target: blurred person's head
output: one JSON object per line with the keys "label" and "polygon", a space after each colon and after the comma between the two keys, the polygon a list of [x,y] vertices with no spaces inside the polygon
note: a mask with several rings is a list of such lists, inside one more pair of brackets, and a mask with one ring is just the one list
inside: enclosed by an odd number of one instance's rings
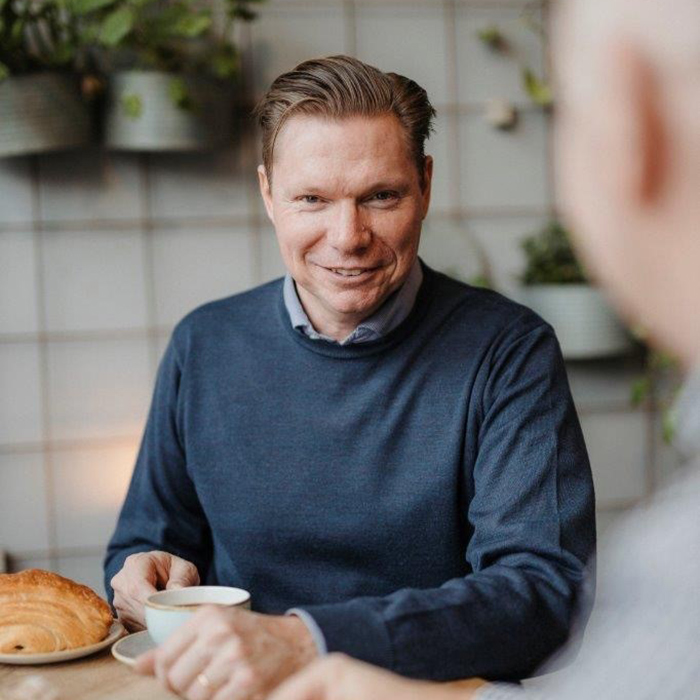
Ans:
{"label": "blurred person's head", "polygon": [[298,294],[314,326],[323,332],[341,336],[377,309],[406,279],[417,256],[422,222],[428,212],[433,160],[423,152],[435,113],[424,89],[406,77],[384,72],[348,56],[334,56],[301,62],[295,69],[278,77],[254,110],[262,131],[262,163],[258,168],[260,188],[268,215],[275,228],[283,259],[297,286]]}
{"label": "blurred person's head", "polygon": [[677,353],[686,364],[700,362],[700,314],[697,309],[700,298],[700,0],[563,0],[555,23],[554,62],[557,69],[558,108],[556,137],[558,177],[565,217],[576,235],[576,244],[590,270],[606,287],[629,320],[643,325],[657,342]]}

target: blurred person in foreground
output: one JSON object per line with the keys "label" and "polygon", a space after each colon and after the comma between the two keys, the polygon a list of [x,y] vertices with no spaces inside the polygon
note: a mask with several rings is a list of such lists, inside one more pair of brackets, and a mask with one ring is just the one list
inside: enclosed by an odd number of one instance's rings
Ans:
{"label": "blurred person in foreground", "polygon": [[[569,666],[540,680],[536,691],[501,685],[486,685],[472,691],[406,680],[341,656],[331,656],[291,679],[270,697],[274,700],[438,700],[450,698],[489,700],[529,697],[550,699],[687,700],[700,697],[700,343],[700,41],[700,0],[572,0],[562,3],[556,23],[555,61],[558,71],[557,166],[565,214],[578,237],[576,242],[583,259],[602,282],[626,318],[647,328],[656,344],[675,352],[690,374],[675,407],[678,446],[692,461],[681,476],[646,505],[626,517],[606,542],[598,559],[599,584],[597,601],[577,659]],[[574,641],[563,656],[574,656]],[[542,670],[551,670],[560,664],[551,662]]]}

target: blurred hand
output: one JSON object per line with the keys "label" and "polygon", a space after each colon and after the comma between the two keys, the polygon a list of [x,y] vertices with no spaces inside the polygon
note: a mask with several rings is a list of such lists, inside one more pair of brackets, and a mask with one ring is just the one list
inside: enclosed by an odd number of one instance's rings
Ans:
{"label": "blurred hand", "polygon": [[270,695],[269,700],[473,700],[477,688],[485,684],[482,680],[477,679],[455,683],[434,683],[410,680],[340,654],[332,654],[316,662],[299,674],[291,678]]}
{"label": "blurred hand", "polygon": [[213,605],[203,607],[180,627],[157,649],[147,652],[138,658],[134,668],[137,672],[156,676],[165,687],[190,700],[252,700],[264,697],[281,682],[313,661],[318,654],[312,637],[305,624],[296,616],[276,616],[253,613],[239,608],[229,608]]}
{"label": "blurred hand", "polygon": [[161,550],[134,554],[127,557],[122,568],[110,581],[115,594],[113,603],[120,621],[132,632],[145,629],[144,606],[146,598],[159,590],[181,588],[200,584],[199,573],[193,563]]}

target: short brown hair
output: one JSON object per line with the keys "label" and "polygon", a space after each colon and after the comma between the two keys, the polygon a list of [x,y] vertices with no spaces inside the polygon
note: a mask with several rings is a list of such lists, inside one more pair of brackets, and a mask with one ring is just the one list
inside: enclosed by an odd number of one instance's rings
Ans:
{"label": "short brown hair", "polygon": [[284,123],[293,115],[300,114],[338,119],[356,116],[370,117],[394,114],[402,125],[422,186],[425,160],[424,143],[434,129],[432,123],[436,113],[429,101],[425,90],[412,80],[392,72],[386,73],[345,54],[306,60],[275,79],[267,92],[252,111],[262,129],[262,157],[269,184],[272,185],[272,169],[275,140]]}

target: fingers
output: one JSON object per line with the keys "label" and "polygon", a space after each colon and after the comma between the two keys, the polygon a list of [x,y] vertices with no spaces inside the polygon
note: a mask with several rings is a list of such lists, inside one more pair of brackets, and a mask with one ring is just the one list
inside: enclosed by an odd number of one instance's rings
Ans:
{"label": "fingers", "polygon": [[178,588],[198,585],[200,580],[197,568],[190,562],[178,557],[172,556],[170,564],[169,575],[166,585],[166,589]]}
{"label": "fingers", "polygon": [[290,678],[269,696],[267,700],[330,700],[330,690],[346,662],[344,656],[332,654],[313,663],[300,673]]}
{"label": "fingers", "polygon": [[150,650],[137,657],[133,668],[135,672],[144,675],[155,675],[155,650]]}

